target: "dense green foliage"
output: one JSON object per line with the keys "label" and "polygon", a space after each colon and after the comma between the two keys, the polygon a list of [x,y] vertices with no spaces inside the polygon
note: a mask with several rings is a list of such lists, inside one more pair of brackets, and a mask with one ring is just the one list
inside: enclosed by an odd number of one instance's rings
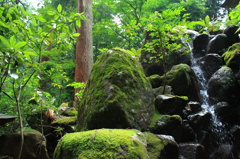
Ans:
{"label": "dense green foliage", "polygon": [[[72,101],[74,96],[73,87],[81,86],[84,90],[84,85],[73,83],[75,62],[75,38],[80,35],[75,32],[76,26],[80,26],[80,19],[84,18],[83,14],[76,14],[77,8],[76,1],[72,0],[44,0],[42,7],[34,10],[24,1],[4,0],[0,0],[0,70],[0,98],[1,102],[0,109],[0,113],[5,113],[11,115],[16,115],[16,104],[20,106],[25,115],[33,113],[37,111],[59,106],[62,102]],[[179,47],[175,40],[181,37],[185,29],[193,29],[202,32],[209,33],[216,30],[223,24],[240,26],[239,19],[240,4],[228,15],[232,18],[225,23],[217,21],[217,17],[221,17],[221,13],[226,13],[219,10],[220,0],[186,0],[182,1],[176,0],[122,0],[118,1],[104,0],[93,0],[93,43],[95,59],[102,51],[116,47],[132,50],[128,52],[137,59],[142,49],[156,52],[155,56],[151,57],[160,60],[166,60],[165,56],[171,51],[175,50]],[[157,39],[145,44],[145,48],[142,48],[144,36],[145,32],[151,32],[151,36]],[[27,103],[33,96],[39,104],[34,106]],[[82,91],[77,96],[81,98]]]}

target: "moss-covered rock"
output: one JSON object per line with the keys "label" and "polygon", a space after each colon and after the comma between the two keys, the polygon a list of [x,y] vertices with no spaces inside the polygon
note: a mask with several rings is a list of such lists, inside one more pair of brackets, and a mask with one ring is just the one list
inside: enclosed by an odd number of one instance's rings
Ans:
{"label": "moss-covered rock", "polygon": [[182,130],[182,118],[178,115],[161,115],[156,122],[155,122],[153,127],[150,127],[151,132],[155,134],[162,134],[169,135],[173,136],[176,141],[180,141],[181,134]]}
{"label": "moss-covered rock", "polygon": [[191,67],[185,64],[180,64],[178,65],[173,66],[171,70],[170,71],[166,73],[166,84],[172,86],[173,91],[175,95],[186,96],[190,96],[194,94],[193,91],[195,91],[195,94],[197,94],[196,90],[194,90],[193,83],[191,78],[192,74]]}
{"label": "moss-covered rock", "polygon": [[162,82],[162,77],[160,75],[156,74],[149,76],[148,78],[152,86],[152,88],[156,88],[161,86]]}
{"label": "moss-covered rock", "polygon": [[[172,153],[176,154],[176,157],[170,159],[177,159],[178,152],[176,144],[170,141],[161,139],[152,134],[148,133],[142,133],[137,130],[115,129],[99,129],[95,130],[87,131],[83,132],[71,133],[64,136],[58,144],[55,150],[53,159],[91,159],[95,158],[100,159],[107,159],[105,158],[114,159],[136,159],[134,158],[143,159],[156,159],[161,158],[172,155]],[[172,144],[172,148],[170,154],[166,151],[167,147],[171,147]]]}
{"label": "moss-covered rock", "polygon": [[154,107],[153,104],[153,94],[151,85],[149,81],[146,77],[139,62],[132,58],[125,50],[116,48],[108,51],[101,55],[96,63],[94,64],[91,75],[83,95],[83,99],[80,104],[79,111],[77,129],[81,130],[103,128],[132,128],[143,129],[147,128],[153,112]]}

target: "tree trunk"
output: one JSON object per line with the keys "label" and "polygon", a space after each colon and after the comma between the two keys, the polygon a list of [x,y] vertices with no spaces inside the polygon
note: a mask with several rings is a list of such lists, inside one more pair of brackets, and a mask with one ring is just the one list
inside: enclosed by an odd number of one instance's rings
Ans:
{"label": "tree trunk", "polygon": [[[78,12],[80,13],[84,12],[86,19],[87,20],[81,20],[81,27],[79,28],[77,28],[77,32],[81,34],[80,35],[77,39],[76,48],[76,58],[75,77],[75,82],[80,82],[87,83],[87,81],[91,71],[93,63],[93,59],[92,42],[92,0],[78,0]],[[75,93],[77,93],[79,90],[80,89],[75,89]]]}

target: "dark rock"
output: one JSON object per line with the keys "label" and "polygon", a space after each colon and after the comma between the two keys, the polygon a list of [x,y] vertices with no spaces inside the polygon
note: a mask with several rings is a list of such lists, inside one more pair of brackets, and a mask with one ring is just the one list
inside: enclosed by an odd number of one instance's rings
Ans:
{"label": "dark rock", "polygon": [[221,144],[223,145],[219,145],[218,149],[210,154],[209,159],[236,159],[232,157],[232,145],[226,144]]}
{"label": "dark rock", "polygon": [[146,77],[139,62],[132,58],[130,54],[125,50],[118,48],[103,53],[94,64],[91,75],[83,95],[83,97],[78,110],[79,114],[77,124],[77,129],[80,130],[103,128],[134,128],[142,130],[147,128],[154,110],[152,86]]}
{"label": "dark rock", "polygon": [[196,134],[192,128],[190,126],[186,120],[183,120],[183,125],[182,130],[181,141],[180,139],[181,143],[186,142],[195,142],[196,140]]}
{"label": "dark rock", "polygon": [[176,115],[171,115],[173,116],[167,115],[162,115],[158,121],[157,121],[155,125],[151,130],[152,133],[156,134],[160,134],[169,135],[173,136],[176,141],[179,142],[180,140],[182,128],[182,120],[180,116]]}
{"label": "dark rock", "polygon": [[240,156],[240,126],[238,125],[234,125],[230,130],[229,132],[231,135],[233,139],[232,142],[233,140],[233,147],[232,154],[235,158],[233,159],[238,159]]}
{"label": "dark rock", "polygon": [[217,54],[207,54],[207,55],[201,58],[198,62],[204,74],[205,79],[208,81],[213,74],[218,70],[221,68],[224,63],[223,64],[223,60],[221,56]]}
{"label": "dark rock", "polygon": [[215,111],[215,113],[223,120],[221,121],[230,122],[234,120],[235,120],[234,111],[236,110],[234,109],[230,106],[229,105],[227,102],[220,102],[214,105]]}
{"label": "dark rock", "polygon": [[[49,158],[47,153],[46,146],[46,141],[44,136],[38,132],[32,132],[28,133],[24,133],[24,143],[21,156],[21,159],[47,159]],[[13,159],[17,159],[19,155],[19,150],[20,146],[21,136],[20,134],[5,134],[1,136],[0,137],[0,156],[9,156],[13,158]]]}
{"label": "dark rock", "polygon": [[173,66],[180,64],[185,64],[190,65],[191,56],[189,48],[184,47],[182,46],[181,48],[172,52],[169,52],[166,56],[166,62],[167,60],[166,64],[165,68],[166,68],[165,72],[169,71]]}
{"label": "dark rock", "polygon": [[183,97],[171,95],[160,95],[156,97],[155,104],[156,109],[160,112],[158,113],[165,114],[174,115],[176,114],[182,116],[183,114],[183,109],[185,108],[188,101],[188,99],[187,97]]}
{"label": "dark rock", "polygon": [[210,53],[216,53],[220,55],[223,55],[221,54],[225,51],[223,50],[228,48],[228,39],[226,34],[219,34],[217,35],[209,41],[208,45],[207,46],[207,51],[208,55]]}
{"label": "dark rock", "polygon": [[197,113],[201,111],[202,111],[202,109],[200,103],[195,101],[192,101],[188,102],[188,103],[186,107],[186,112],[188,115]]}
{"label": "dark rock", "polygon": [[240,67],[240,43],[235,43],[237,44],[234,44],[223,54],[224,60],[226,64],[226,65],[235,70],[238,70]]}
{"label": "dark rock", "polygon": [[204,148],[203,146],[199,144],[189,143],[183,143],[179,144],[179,155],[185,158],[186,159],[204,159],[206,158],[204,152]]}
{"label": "dark rock", "polygon": [[238,36],[239,32],[237,34],[236,31],[237,31],[239,27],[237,26],[229,26],[224,30],[224,34],[226,34],[228,39],[228,45],[230,46],[234,44],[235,43],[239,42],[240,38],[239,40],[239,34]]}
{"label": "dark rock", "polygon": [[162,79],[160,75],[156,74],[149,76],[148,78],[152,86],[152,88],[156,88],[161,86],[162,82]]}
{"label": "dark rock", "polygon": [[189,122],[192,128],[193,126],[194,130],[199,130],[199,129],[203,130],[207,130],[210,124],[212,115],[210,115],[212,114],[206,111],[202,111],[196,114],[191,115],[187,118],[189,118]]}
{"label": "dark rock", "polygon": [[202,34],[198,36],[193,40],[193,53],[194,57],[201,57],[205,55],[206,53],[207,45],[209,41],[209,36],[206,34]]}
{"label": "dark rock", "polygon": [[213,104],[224,101],[230,103],[228,104],[232,105],[236,104],[237,99],[237,95],[238,91],[237,81],[231,68],[225,66],[221,68],[216,72],[213,75],[210,79],[208,85],[208,90],[207,90],[209,97],[209,101]]}

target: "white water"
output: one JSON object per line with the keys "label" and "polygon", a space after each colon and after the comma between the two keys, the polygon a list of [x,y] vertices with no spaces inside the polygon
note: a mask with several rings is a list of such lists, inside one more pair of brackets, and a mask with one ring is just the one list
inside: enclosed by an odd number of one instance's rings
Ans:
{"label": "white water", "polygon": [[211,121],[212,121],[211,131],[218,136],[218,140],[220,140],[216,142],[220,144],[226,139],[227,135],[227,132],[225,128],[225,125],[220,121],[218,116],[216,114],[214,108],[214,106],[211,106],[208,101],[209,97],[207,92],[208,86],[208,82],[204,76],[204,74],[200,66],[199,67],[197,60],[198,62],[199,58],[194,58],[192,51],[191,50],[192,55],[191,56],[191,61],[192,65],[191,67],[193,70],[197,78],[198,83],[200,88],[200,93],[202,101],[201,106],[204,112],[206,112],[206,111],[210,113],[212,117]]}

